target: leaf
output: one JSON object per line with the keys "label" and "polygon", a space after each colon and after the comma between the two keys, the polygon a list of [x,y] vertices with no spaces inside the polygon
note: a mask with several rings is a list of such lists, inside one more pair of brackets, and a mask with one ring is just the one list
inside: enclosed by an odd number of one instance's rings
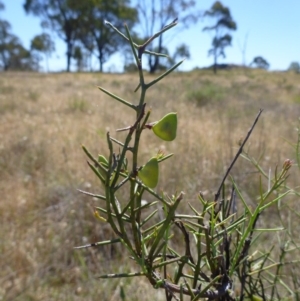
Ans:
{"label": "leaf", "polygon": [[171,141],[175,139],[176,138],[177,126],[177,113],[172,112],[166,115],[160,120],[155,124],[153,125],[152,129],[153,131],[157,136],[163,140],[167,141]]}
{"label": "leaf", "polygon": [[107,222],[107,220],[101,216],[100,215],[98,212],[98,211],[95,210],[94,212],[94,216],[99,220],[103,222]]}
{"label": "leaf", "polygon": [[152,157],[138,172],[138,175],[144,184],[150,188],[155,188],[157,185],[158,181],[159,169],[158,165],[158,161],[156,157]]}

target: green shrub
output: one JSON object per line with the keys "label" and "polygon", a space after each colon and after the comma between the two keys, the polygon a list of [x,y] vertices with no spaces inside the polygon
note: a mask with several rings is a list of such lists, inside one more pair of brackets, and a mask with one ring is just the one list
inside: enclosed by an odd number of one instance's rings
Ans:
{"label": "green shrub", "polygon": [[197,105],[203,106],[209,103],[214,103],[217,101],[221,101],[224,96],[224,94],[223,89],[211,83],[207,83],[200,87],[195,90],[192,89],[188,91],[187,96],[188,99],[197,103]]}
{"label": "green shrub", "polygon": [[[143,54],[160,55],[146,52],[146,48],[155,38],[176,25],[175,20],[142,45],[134,45],[127,27],[125,36],[109,23],[106,23],[130,43],[138,69],[139,82],[135,91],[140,91],[139,103],[132,103],[100,87],[101,91],[132,110],[135,118],[132,124],[117,130],[126,134],[122,141],[115,138],[108,132],[106,138],[108,149],[108,156],[101,154],[95,157],[83,146],[84,151],[88,158],[88,165],[99,180],[103,193],[99,194],[82,191],[81,192],[100,200],[100,205],[94,208],[94,215],[101,222],[108,223],[114,234],[109,240],[77,247],[77,249],[115,244],[121,244],[127,253],[128,259],[134,263],[135,272],[101,275],[102,279],[137,277],[145,277],[155,289],[164,289],[166,300],[184,300],[185,295],[191,300],[250,300],[281,300],[289,298],[299,298],[296,291],[297,283],[293,270],[286,276],[281,274],[283,269],[290,264],[297,264],[299,259],[284,261],[289,253],[299,248],[295,241],[289,236],[280,242],[280,253],[274,253],[276,245],[267,245],[267,250],[262,243],[269,233],[279,233],[284,230],[279,219],[277,224],[268,228],[260,228],[260,219],[276,204],[280,209],[282,201],[295,192],[287,187],[286,181],[292,162],[287,159],[280,168],[276,169],[273,177],[264,171],[259,164],[248,154],[244,152],[244,145],[248,140],[262,112],[260,110],[250,130],[241,142],[236,154],[222,179],[215,195],[209,199],[199,192],[197,205],[193,206],[184,199],[184,192],[175,192],[170,195],[154,190],[159,180],[160,166],[173,155],[153,151],[147,161],[140,161],[140,140],[145,131],[150,131],[164,141],[171,141],[176,137],[177,123],[177,113],[168,113],[158,121],[151,120],[151,111],[146,103],[147,91],[167,76],[183,62],[180,62],[150,82],[146,83],[142,66]],[[234,180],[229,175],[240,155],[253,164],[259,172],[261,178],[260,185],[257,189],[257,198],[249,205],[242,191]],[[220,98],[222,93],[211,84],[189,95],[201,103]],[[181,206],[190,209],[189,214],[181,214]],[[122,301],[127,297],[122,285],[121,295]],[[293,280],[288,283],[285,276]],[[293,247],[288,246],[292,239]],[[176,164],[181,164],[182,160],[178,160]]]}

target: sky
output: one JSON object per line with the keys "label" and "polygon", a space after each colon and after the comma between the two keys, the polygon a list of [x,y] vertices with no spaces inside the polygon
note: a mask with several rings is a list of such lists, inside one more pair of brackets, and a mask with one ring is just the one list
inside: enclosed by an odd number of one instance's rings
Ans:
{"label": "sky", "polygon": [[[300,0],[222,0],[222,4],[230,8],[231,15],[237,24],[237,30],[231,33],[233,37],[232,46],[225,49],[226,59],[219,59],[219,63],[224,63],[243,64],[243,48],[245,56],[245,63],[250,64],[255,56],[262,56],[270,63],[270,70],[286,70],[291,62],[300,62],[300,20],[299,16],[300,8]],[[191,25],[188,29],[175,32],[166,39],[170,52],[183,42],[189,46],[191,58],[186,60],[180,68],[181,71],[187,71],[197,67],[201,68],[212,64],[213,58],[208,56],[208,51],[210,48],[213,35],[212,33],[202,31],[204,26],[212,25],[212,20],[206,19],[200,19],[198,23]],[[12,28],[12,32],[19,37],[26,48],[29,48],[31,39],[36,35],[42,33],[41,22],[40,18],[25,14],[23,7],[24,0],[2,0],[5,6],[5,10],[0,12],[0,17],[10,22]],[[66,47],[64,42],[59,39],[57,35],[53,33],[56,50],[52,55],[49,61],[49,70],[54,72],[59,71],[63,71],[66,67]],[[124,58],[114,55],[104,66],[104,71],[119,72],[123,71]],[[196,0],[196,5],[198,10],[204,11],[210,8],[215,1],[203,0]],[[41,62],[42,70],[46,71],[46,62]],[[94,69],[97,70],[98,66],[97,59],[94,62]],[[178,17],[180,24],[180,14]]]}

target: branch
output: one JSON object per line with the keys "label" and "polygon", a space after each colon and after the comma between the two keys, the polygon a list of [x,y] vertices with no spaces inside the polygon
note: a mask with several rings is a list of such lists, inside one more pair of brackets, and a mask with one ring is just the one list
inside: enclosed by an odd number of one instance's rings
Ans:
{"label": "branch", "polygon": [[236,155],[231,163],[224,176],[219,188],[216,194],[215,193],[215,197],[214,201],[216,202],[218,199],[223,185],[228,175],[233,167],[239,156],[242,152],[245,144],[248,140],[263,110],[261,108],[252,126],[249,130],[247,134]]}
{"label": "branch", "polygon": [[[109,22],[106,19],[104,24],[109,26],[121,36],[126,40],[129,41],[129,38],[127,37],[114,26]],[[143,52],[151,55],[155,55],[165,57],[169,57],[165,54],[163,54],[150,51],[146,50]],[[138,44],[134,43],[133,44],[136,49],[138,49],[140,46]],[[168,29],[163,30],[165,31]],[[175,26],[174,24],[173,26]]]}
{"label": "branch", "polygon": [[[173,293],[184,293],[182,294],[191,296],[193,294],[197,299],[202,298],[208,298],[208,300],[214,300],[219,298],[225,295],[231,287],[231,284],[229,279],[226,280],[228,281],[224,281],[217,289],[213,290],[205,289],[205,287],[202,291],[199,289],[192,289],[184,288],[178,285],[176,285],[165,280],[164,280],[162,284],[162,288],[164,288]],[[223,276],[219,275],[208,284],[207,287],[209,287],[214,284],[218,280]]]}
{"label": "branch", "polygon": [[154,39],[158,37],[164,32],[168,30],[177,25],[177,18],[175,19],[168,25],[167,25],[160,30],[160,31],[156,33],[152,36],[142,45],[140,47],[139,51],[143,53],[146,51],[144,51],[147,45],[148,46]]}

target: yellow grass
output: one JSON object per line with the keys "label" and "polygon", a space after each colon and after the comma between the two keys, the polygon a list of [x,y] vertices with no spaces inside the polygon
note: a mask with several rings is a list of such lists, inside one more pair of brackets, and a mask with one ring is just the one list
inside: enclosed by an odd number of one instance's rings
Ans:
{"label": "yellow grass", "polygon": [[[134,120],[133,112],[98,90],[96,86],[101,86],[133,103],[138,103],[139,94],[133,92],[138,83],[136,74],[123,75],[101,74],[66,74],[0,73],[0,189],[1,193],[0,212],[1,227],[0,232],[0,300],[120,300],[120,281],[97,280],[99,274],[138,271],[120,245],[96,249],[72,250],[76,246],[114,237],[108,226],[95,220],[92,213],[93,207],[100,202],[76,192],[78,188],[101,194],[101,187],[86,164],[86,158],[81,149],[82,143],[95,155],[108,153],[105,137],[107,131],[122,141],[125,133],[115,133],[116,129],[130,125]],[[245,149],[252,156],[258,159],[265,170],[271,172],[287,158],[295,159],[295,150],[289,143],[296,144],[300,99],[299,75],[283,73],[269,73],[257,70],[233,70],[220,72],[216,77],[209,71],[197,71],[189,73],[174,73],[150,90],[147,97],[147,107],[152,109],[150,121],[155,121],[171,111],[178,111],[179,125],[177,139],[173,142],[162,142],[149,131],[145,133],[141,143],[141,165],[160,149],[176,154],[162,165],[158,190],[163,190],[170,194],[183,190],[187,201],[197,202],[197,193],[201,190],[207,199],[212,199],[229,164],[237,151],[239,142],[246,134],[260,108],[265,110]],[[232,173],[250,205],[255,203],[255,198],[259,192],[258,186],[259,178],[253,166],[240,158]],[[163,291],[155,290],[139,279],[125,279],[122,283],[128,300],[164,300]],[[293,168],[288,184],[292,187],[299,185],[298,167]],[[296,198],[290,200],[290,206],[299,211],[299,206]],[[279,225],[271,216],[264,219],[271,225]],[[292,214],[293,226],[298,227],[297,216]],[[187,206],[182,206],[181,211],[188,211]]]}

